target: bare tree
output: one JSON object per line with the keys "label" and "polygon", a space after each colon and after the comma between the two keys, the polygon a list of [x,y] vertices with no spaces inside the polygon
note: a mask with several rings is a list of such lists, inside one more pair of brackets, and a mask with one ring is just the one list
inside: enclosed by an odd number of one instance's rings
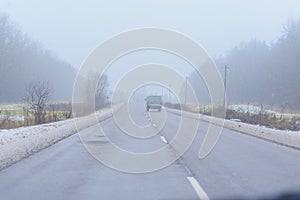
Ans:
{"label": "bare tree", "polygon": [[31,84],[29,84],[26,88],[26,93],[24,99],[26,101],[27,105],[27,109],[31,111],[33,113],[35,121],[35,124],[38,124],[45,123],[46,118],[46,105],[51,95],[51,90],[49,86],[48,82],[40,81],[38,81]]}

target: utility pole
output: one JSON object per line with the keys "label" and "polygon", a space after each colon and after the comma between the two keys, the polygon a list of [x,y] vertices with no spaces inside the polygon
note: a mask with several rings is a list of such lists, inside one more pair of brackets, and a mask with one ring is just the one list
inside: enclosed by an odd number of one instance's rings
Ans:
{"label": "utility pole", "polygon": [[186,77],[185,91],[185,106],[187,103],[187,89],[188,77]]}
{"label": "utility pole", "polygon": [[227,72],[228,68],[226,64],[225,66],[224,79],[224,106],[225,108],[226,100],[225,102],[226,98],[227,86]]}
{"label": "utility pole", "polygon": [[224,83],[224,87],[226,93],[227,85],[227,72],[228,68],[226,64],[225,66],[225,70]]}
{"label": "utility pole", "polygon": [[[226,64],[225,66],[224,79],[224,109],[226,105],[226,99],[227,85],[227,72],[228,68]],[[227,115],[227,108],[226,111],[226,115],[225,118]]]}
{"label": "utility pole", "polygon": [[171,105],[171,93],[170,88],[171,86],[169,84],[168,93],[169,102]]}
{"label": "utility pole", "polygon": [[164,101],[164,88],[165,87],[161,86],[161,96],[163,103]]}

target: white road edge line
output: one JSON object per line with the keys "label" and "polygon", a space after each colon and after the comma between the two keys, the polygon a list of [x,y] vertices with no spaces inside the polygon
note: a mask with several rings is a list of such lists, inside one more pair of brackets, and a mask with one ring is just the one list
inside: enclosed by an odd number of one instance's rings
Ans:
{"label": "white road edge line", "polygon": [[197,180],[193,177],[188,176],[187,178],[196,192],[198,196],[201,200],[209,200],[209,197],[208,196],[204,190],[200,185]]}
{"label": "white road edge line", "polygon": [[167,141],[164,136],[160,136],[161,140],[165,143],[167,143]]}

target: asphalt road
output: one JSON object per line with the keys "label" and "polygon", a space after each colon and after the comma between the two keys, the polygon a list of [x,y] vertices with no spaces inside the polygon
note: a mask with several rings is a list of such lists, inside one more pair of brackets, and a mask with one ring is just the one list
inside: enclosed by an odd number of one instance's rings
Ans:
{"label": "asphalt road", "polygon": [[[169,166],[157,171],[149,173],[134,174],[121,172],[110,168],[96,160],[97,156],[90,154],[82,144],[79,135],[83,138],[89,135],[94,139],[88,143],[92,147],[97,148],[106,145],[109,141],[122,148],[132,152],[145,153],[162,148],[173,139],[180,122],[180,116],[165,112],[150,112],[151,122],[143,107],[130,106],[131,118],[138,126],[146,127],[149,132],[154,131],[154,133],[161,128],[157,135],[142,139],[135,138],[123,133],[112,117],[100,123],[102,130],[106,136],[97,134],[98,125],[91,127],[60,142],[0,172],[0,199],[117,199],[196,199],[209,197],[210,199],[251,198],[274,197],[283,193],[300,191],[300,151],[292,149],[229,130],[224,129],[219,141],[209,156],[202,160],[198,159],[198,152],[206,132],[208,124],[204,122],[199,122],[197,135],[192,145],[181,158]],[[165,155],[164,159],[169,159],[177,153],[170,147]],[[128,120],[125,115],[119,117],[125,121],[122,126],[126,126]],[[136,165],[143,166],[143,162]],[[121,111],[118,115],[122,115]]]}

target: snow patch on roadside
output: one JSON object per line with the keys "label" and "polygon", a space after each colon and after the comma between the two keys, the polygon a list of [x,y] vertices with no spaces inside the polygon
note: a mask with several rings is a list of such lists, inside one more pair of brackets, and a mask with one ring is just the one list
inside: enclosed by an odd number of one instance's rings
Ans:
{"label": "snow patch on roadside", "polygon": [[[215,125],[222,126],[224,122],[224,128],[226,128],[242,133],[256,137],[262,139],[276,143],[282,145],[292,148],[300,150],[300,131],[296,131],[278,130],[256,125],[249,124],[232,120],[223,120],[218,118],[214,118],[215,124]],[[172,113],[179,115],[183,114],[183,116],[207,122],[210,122],[213,117],[189,112],[172,109],[168,108],[167,110]]]}
{"label": "snow patch on roadside", "polygon": [[[74,119],[68,120],[46,124],[28,127],[23,127],[15,129],[5,130],[0,130],[0,170],[13,164],[37,152],[54,144],[67,137],[72,135],[77,132],[76,125]],[[81,125],[81,129],[86,128],[94,124],[95,120],[94,115],[79,118]],[[98,121],[102,121],[112,116],[112,112],[110,108],[96,113]]]}

